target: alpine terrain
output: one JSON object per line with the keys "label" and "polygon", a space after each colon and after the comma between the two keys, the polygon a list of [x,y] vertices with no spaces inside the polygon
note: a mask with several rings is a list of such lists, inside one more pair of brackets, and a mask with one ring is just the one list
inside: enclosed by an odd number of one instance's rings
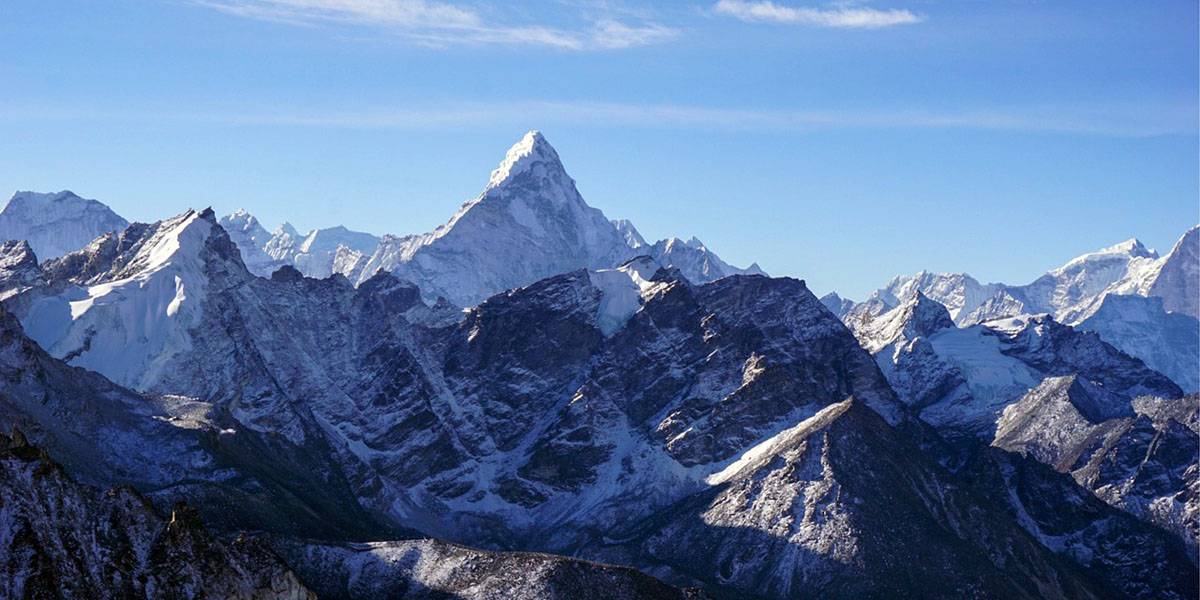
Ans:
{"label": "alpine terrain", "polygon": [[245,209],[220,218],[212,209],[187,209],[150,223],[127,223],[102,205],[70,194],[17,193],[0,216],[0,432],[0,566],[4,597],[341,598],[1194,598],[1200,594],[1197,539],[1200,514],[1200,323],[1196,303],[1200,239],[1194,227],[1163,257],[1134,240],[1081,256],[1026,285],[983,284],[964,274],[919,274],[895,279],[863,302],[813,294],[806,281],[730,266],[696,238],[647,242],[628,220],[613,220],[584,202],[555,149],[533,130],[509,150],[480,193],[430,233],[377,236],[336,226],[301,233],[286,222],[271,232]]}

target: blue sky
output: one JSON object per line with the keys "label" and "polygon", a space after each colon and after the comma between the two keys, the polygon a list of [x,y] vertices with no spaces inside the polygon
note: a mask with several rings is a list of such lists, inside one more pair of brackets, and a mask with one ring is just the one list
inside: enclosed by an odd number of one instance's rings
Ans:
{"label": "blue sky", "polygon": [[1199,215],[1197,2],[1098,2],[978,1],[840,2],[708,0],[651,3],[575,0],[518,3],[382,0],[124,0],[73,2],[10,0],[1,5],[0,190],[72,190],[103,201],[131,220],[150,220],[208,204],[222,213],[244,206],[270,227],[286,219],[301,229],[339,224],[376,233],[411,233],[431,229],[479,191],[506,148],[527,129],[541,129],[558,150],[587,201],[613,218],[631,218],[647,238],[696,235],[731,263],[758,262],[772,274],[806,278],[813,290],[861,297],[894,275],[924,269],[969,272],[982,280],[1024,282],[1075,255],[1134,236],[1164,252]]}

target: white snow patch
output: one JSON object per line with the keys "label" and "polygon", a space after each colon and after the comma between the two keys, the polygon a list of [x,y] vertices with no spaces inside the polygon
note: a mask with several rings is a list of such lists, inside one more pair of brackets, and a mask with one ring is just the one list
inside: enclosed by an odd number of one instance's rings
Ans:
{"label": "white snow patch", "polygon": [[623,327],[630,318],[641,308],[643,301],[663,284],[650,280],[659,267],[654,261],[648,259],[631,261],[619,268],[589,271],[589,278],[593,286],[600,290],[602,296],[597,317],[597,325],[606,337],[610,337]]}

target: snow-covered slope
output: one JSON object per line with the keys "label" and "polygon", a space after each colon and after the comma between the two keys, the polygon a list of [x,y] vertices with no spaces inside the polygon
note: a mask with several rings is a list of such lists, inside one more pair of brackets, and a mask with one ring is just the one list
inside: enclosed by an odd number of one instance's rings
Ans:
{"label": "snow-covered slope", "polygon": [[339,254],[348,252],[361,256],[370,256],[379,245],[380,239],[369,233],[353,231],[341,226],[335,226],[330,228],[314,229],[302,238],[296,240],[294,245],[289,246],[286,241],[293,239],[291,233],[284,233],[286,237],[270,241],[267,247],[274,259],[292,265],[309,277],[324,278],[335,272],[335,268],[340,267]]}
{"label": "snow-covered slope", "polygon": [[290,236],[281,228],[273,235],[267,232],[257,219],[242,208],[229,215],[220,218],[219,223],[239,249],[243,262],[251,272],[261,276],[268,276],[281,266],[288,263],[269,254],[265,251],[273,241],[286,236],[290,240]]}
{"label": "snow-covered slope", "polygon": [[1188,231],[1176,244],[1164,260],[1149,290],[1149,295],[1163,298],[1163,305],[1166,310],[1184,314],[1200,320],[1200,226],[1195,226]]}
{"label": "snow-covered slope", "polygon": [[137,246],[120,255],[111,267],[81,283],[66,284],[54,293],[39,298],[30,305],[22,320],[27,333],[51,354],[66,358],[74,365],[97,371],[125,386],[142,389],[162,376],[162,372],[170,358],[190,348],[188,330],[200,324],[199,316],[207,289],[204,259],[205,245],[215,224],[210,211],[203,213],[189,212],[155,224],[143,231]]}
{"label": "snow-covered slope", "polygon": [[677,268],[693,283],[703,283],[734,274],[764,274],[755,264],[745,270],[727,264],[695,238],[686,242],[673,237],[649,245],[629,220],[610,220],[584,202],[553,148],[538,131],[529,132],[509,150],[478,197],[462,205],[447,223],[426,234],[374,236],[337,227],[314,230],[303,236],[286,223],[268,235],[252,216],[242,210],[221,219],[251,272],[266,277],[284,263],[295,267],[305,276],[322,278],[334,273],[344,275],[357,286],[382,270],[417,284],[430,302],[442,297],[459,306],[471,306],[496,293],[530,284],[542,278],[581,268],[616,268],[634,256],[648,255],[663,266]]}
{"label": "snow-covered slope", "polygon": [[1200,391],[1200,321],[1182,312],[1168,312],[1164,307],[1164,299],[1156,296],[1114,295],[1106,296],[1097,311],[1077,325],[1077,329],[1096,332],[1103,340],[1130,355],[1139,358],[1150,367],[1168,376],[1186,392]]}
{"label": "snow-covered slope", "polygon": [[917,291],[945,306],[954,320],[961,324],[967,321],[969,315],[983,303],[995,294],[998,288],[996,284],[981,284],[969,275],[958,273],[934,273],[922,271],[912,276],[899,276],[893,279],[883,288],[874,292],[871,299],[877,299],[880,306],[889,309],[899,305],[902,299],[907,298]]}
{"label": "snow-covered slope", "polygon": [[55,193],[16,192],[0,212],[0,240],[26,240],[39,260],[43,261],[57,257],[80,248],[101,234],[123,230],[128,225],[127,221],[100,202],[81,198],[68,190]]}
{"label": "snow-covered slope", "polygon": [[897,277],[864,302],[848,306],[840,298],[832,297],[830,306],[855,332],[864,332],[916,291],[946,306],[955,323],[963,327],[1015,317],[1051,315],[1056,321],[1099,333],[1104,340],[1165,374],[1188,391],[1197,389],[1200,371],[1196,366],[1200,332],[1195,315],[1195,299],[1200,292],[1200,228],[1191,228],[1166,257],[1160,257],[1135,239],[1077,257],[1027,285],[980,284],[968,275],[922,272],[910,277]]}

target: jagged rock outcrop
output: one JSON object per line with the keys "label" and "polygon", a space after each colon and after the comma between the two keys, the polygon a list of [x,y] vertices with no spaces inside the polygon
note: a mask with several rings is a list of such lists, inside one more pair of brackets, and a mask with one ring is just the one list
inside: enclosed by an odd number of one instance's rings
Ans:
{"label": "jagged rock outcrop", "polygon": [[0,244],[0,300],[27,292],[33,287],[42,283],[42,273],[37,259],[28,243],[23,240],[10,240]]}
{"label": "jagged rock outcrop", "polygon": [[1196,442],[1200,429],[1196,425],[1200,399],[1195,396],[1172,399],[1143,397],[1131,402],[1076,377],[1051,378],[1005,410],[992,445],[1029,456],[1062,473],[1066,473],[1105,502],[1174,533],[1196,558],[1200,516],[1200,450]]}
{"label": "jagged rock outcrop", "polygon": [[1166,532],[1104,502],[1066,474],[1059,473],[1032,458],[992,448],[975,455],[956,475],[956,480],[975,493],[992,498],[1006,506],[1011,519],[1047,548],[1081,568],[1104,596],[1128,598],[1170,598],[1180,600],[1195,597],[1200,591],[1200,574],[1181,543]]}
{"label": "jagged rock outcrop", "polygon": [[615,600],[701,600],[708,596],[697,590],[679,590],[633,569],[544,554],[516,552],[489,552],[427,539],[356,544],[321,544],[282,540],[273,544],[323,598],[353,600],[383,598],[414,600],[438,598],[536,600],[555,598],[605,598]]}
{"label": "jagged rock outcrop", "polygon": [[769,440],[717,475],[713,489],[693,496],[652,519],[610,532],[611,539],[635,538],[631,550],[662,569],[707,583],[773,598],[803,597],[813,593],[826,597],[1027,598],[1067,598],[1104,597],[1104,592],[1004,516],[1001,504],[961,489],[950,476],[861,402],[849,399],[831,406]]}
{"label": "jagged rock outcrop", "polygon": [[148,501],[130,488],[115,488],[105,492],[76,483],[64,470],[17,432],[12,438],[0,436],[0,595],[9,598],[227,598],[297,600],[316,598],[266,546],[251,540],[220,541],[205,529],[194,510],[182,504],[175,507],[168,521],[159,516]]}

